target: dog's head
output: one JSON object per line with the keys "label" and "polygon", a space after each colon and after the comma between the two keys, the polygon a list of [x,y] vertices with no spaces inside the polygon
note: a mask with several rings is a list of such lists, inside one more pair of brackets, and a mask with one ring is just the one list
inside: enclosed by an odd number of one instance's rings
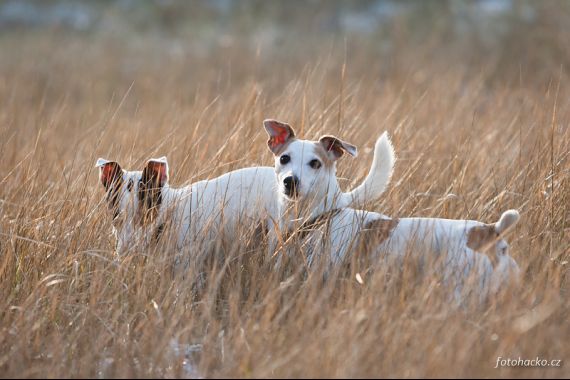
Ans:
{"label": "dog's head", "polygon": [[100,170],[100,181],[106,192],[106,202],[112,218],[113,229],[117,239],[117,252],[122,253],[135,244],[149,244],[152,238],[153,229],[158,228],[156,224],[163,199],[163,192],[168,180],[168,161],[164,157],[159,159],[150,159],[145,165],[142,171],[124,171],[117,162],[105,160],[101,158],[97,160],[96,165]]}
{"label": "dog's head", "polygon": [[354,157],[357,155],[357,147],[333,136],[323,136],[317,141],[300,140],[296,138],[294,130],[288,124],[273,120],[264,120],[264,126],[269,136],[268,145],[275,158],[275,168],[280,192],[287,200],[302,201],[308,199],[319,200],[334,192],[338,191],[338,184],[336,178],[336,161],[346,153]]}

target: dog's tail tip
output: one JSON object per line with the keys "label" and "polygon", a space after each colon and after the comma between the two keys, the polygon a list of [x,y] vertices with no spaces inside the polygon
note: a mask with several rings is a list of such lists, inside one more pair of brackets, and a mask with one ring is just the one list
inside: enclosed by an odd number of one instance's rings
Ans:
{"label": "dog's tail tip", "polygon": [[504,211],[499,220],[496,224],[496,229],[499,234],[501,234],[512,227],[517,224],[520,219],[520,215],[517,210],[512,209],[510,210]]}
{"label": "dog's tail tip", "polygon": [[396,159],[395,150],[392,143],[391,139],[387,131],[384,131],[380,137],[377,140],[375,144],[375,157],[385,160],[391,161],[391,165]]}
{"label": "dog's tail tip", "polygon": [[377,140],[375,146],[376,144],[376,147],[386,144],[392,145],[390,139],[390,135],[389,137],[388,131],[384,131]]}

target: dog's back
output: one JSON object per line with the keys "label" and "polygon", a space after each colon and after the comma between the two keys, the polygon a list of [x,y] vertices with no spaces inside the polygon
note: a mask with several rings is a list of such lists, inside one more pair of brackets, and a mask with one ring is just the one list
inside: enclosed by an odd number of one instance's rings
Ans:
{"label": "dog's back", "polygon": [[457,220],[433,218],[391,218],[378,213],[344,208],[335,213],[328,222],[311,232],[306,238],[310,264],[327,258],[331,265],[338,265],[344,261],[350,261],[352,254],[367,255],[374,261],[382,263],[391,262],[402,263],[404,258],[409,256],[420,261],[423,265],[429,262],[437,262],[437,267],[441,269],[444,281],[456,287],[457,292],[461,292],[464,284],[472,277],[483,295],[489,290],[496,291],[509,281],[518,277],[519,269],[517,264],[509,255],[509,245],[502,235],[518,221],[518,213],[511,211],[504,213],[500,221],[494,224],[487,224],[472,220]]}
{"label": "dog's back", "polygon": [[235,234],[242,226],[250,226],[276,214],[277,201],[273,196],[275,185],[275,175],[272,167],[251,167],[230,172],[214,179],[199,181],[186,188],[180,189],[172,193],[170,200],[174,213],[172,219],[178,229],[178,245],[183,247],[197,242],[201,244],[210,242],[221,234]]}

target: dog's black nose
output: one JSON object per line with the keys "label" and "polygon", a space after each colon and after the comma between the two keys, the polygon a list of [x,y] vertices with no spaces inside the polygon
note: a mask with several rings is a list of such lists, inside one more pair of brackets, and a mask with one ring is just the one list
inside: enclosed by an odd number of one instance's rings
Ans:
{"label": "dog's black nose", "polygon": [[292,195],[296,193],[296,189],[298,188],[298,184],[299,182],[297,177],[292,176],[288,176],[283,180],[284,186],[285,191],[287,195]]}

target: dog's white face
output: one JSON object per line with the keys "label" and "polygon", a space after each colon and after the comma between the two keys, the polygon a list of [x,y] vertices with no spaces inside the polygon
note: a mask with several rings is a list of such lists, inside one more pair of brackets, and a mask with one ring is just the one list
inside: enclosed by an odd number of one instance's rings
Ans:
{"label": "dog's white face", "polygon": [[269,136],[268,145],[275,158],[275,168],[280,193],[289,201],[321,200],[326,197],[328,193],[338,191],[338,184],[336,178],[336,162],[345,152],[353,156],[357,155],[356,147],[333,136],[323,136],[317,141],[300,140],[296,138],[293,129],[287,124],[272,120],[264,120],[264,126]]}
{"label": "dog's white face", "polygon": [[158,231],[155,231],[157,227],[156,222],[163,198],[163,192],[168,180],[168,165],[165,157],[158,159],[152,159],[148,161],[142,171],[124,171],[117,162],[99,159],[96,164],[100,171],[100,180],[106,192],[106,202],[112,218],[113,231],[117,239],[116,251],[121,254],[136,245],[144,247],[150,244]]}

